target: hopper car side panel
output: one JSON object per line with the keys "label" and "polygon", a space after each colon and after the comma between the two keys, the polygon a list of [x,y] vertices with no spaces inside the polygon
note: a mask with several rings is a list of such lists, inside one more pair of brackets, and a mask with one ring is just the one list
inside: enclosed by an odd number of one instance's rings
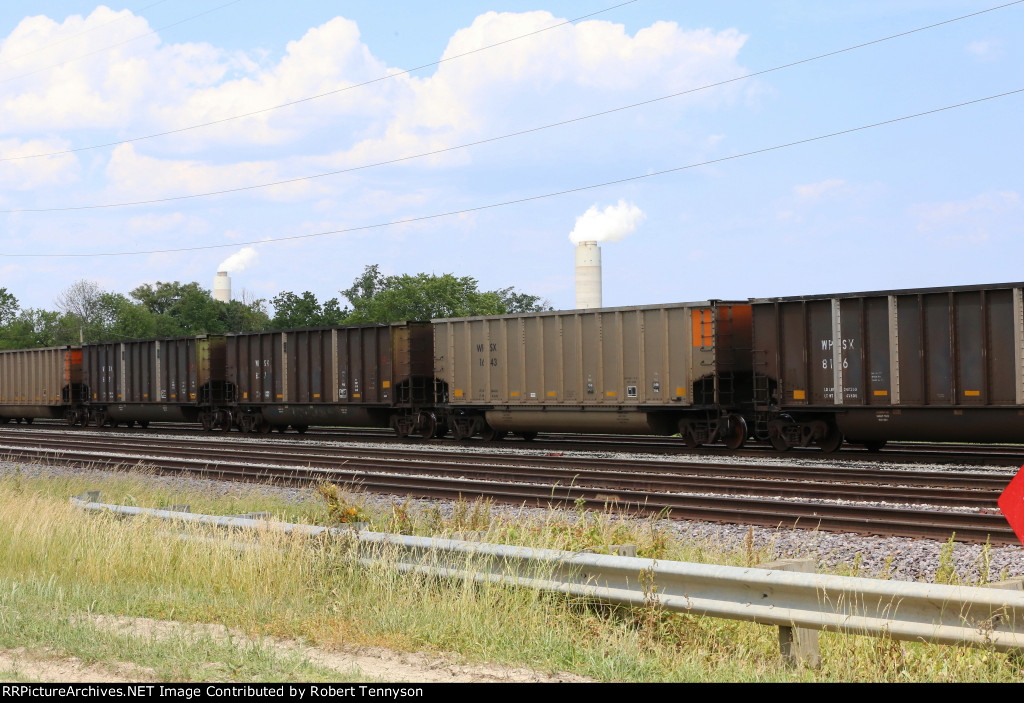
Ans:
{"label": "hopper car side panel", "polygon": [[0,423],[25,420],[29,422],[37,418],[63,418],[69,405],[81,402],[81,350],[73,347],[58,347],[24,350],[0,351]]}
{"label": "hopper car side panel", "polygon": [[291,425],[303,431],[310,425],[325,425],[363,427],[386,427],[395,425],[396,419],[412,415],[423,407],[435,404],[429,323],[396,323],[234,334],[227,336],[227,381],[236,402],[233,421],[244,430],[266,431]]}
{"label": "hopper car side panel", "polygon": [[875,448],[890,439],[932,441],[1019,441],[1024,435],[1024,382],[1021,363],[1024,358],[1024,308],[1021,284],[992,285],[760,300],[754,302],[754,343],[758,393],[756,397],[763,435],[781,448],[815,442],[830,445],[843,438]]}
{"label": "hopper car side panel", "polygon": [[435,376],[444,381],[448,393],[449,425],[456,436],[510,431],[526,435],[542,431],[654,434],[690,433],[695,444],[712,440],[726,428],[729,414],[740,420],[744,398],[749,396],[752,376],[749,359],[750,311],[748,304],[711,302],[674,305],[435,320]]}
{"label": "hopper car side panel", "polygon": [[159,339],[83,345],[83,383],[86,405],[79,413],[79,421],[100,426],[108,422],[186,421],[195,422],[210,414],[215,403],[222,401],[224,382],[224,337],[220,335],[202,335],[194,337]]}

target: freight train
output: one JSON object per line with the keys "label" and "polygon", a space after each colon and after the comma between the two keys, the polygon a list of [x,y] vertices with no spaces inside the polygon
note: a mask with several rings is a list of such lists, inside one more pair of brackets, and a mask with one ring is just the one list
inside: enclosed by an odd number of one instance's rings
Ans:
{"label": "freight train", "polygon": [[72,425],[112,426],[161,421],[193,422],[205,428],[265,433],[290,427],[304,433],[309,426],[390,427],[400,436],[423,441],[441,437],[499,439],[511,433],[529,441],[542,431],[677,436],[689,448],[719,442],[734,450],[753,438],[779,449],[814,446],[831,453],[846,441],[877,450],[889,440],[1014,442],[1024,436],[1024,283],[611,308],[90,344],[73,347],[0,352],[0,421],[62,418]]}

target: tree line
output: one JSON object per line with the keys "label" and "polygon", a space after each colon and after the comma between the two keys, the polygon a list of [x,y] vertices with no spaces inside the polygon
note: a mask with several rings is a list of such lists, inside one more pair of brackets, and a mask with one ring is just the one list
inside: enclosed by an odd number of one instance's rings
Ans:
{"label": "tree line", "polygon": [[450,274],[383,275],[377,265],[368,265],[350,287],[338,292],[347,303],[343,306],[336,297],[320,302],[312,292],[281,292],[269,301],[243,293],[240,300],[216,301],[209,290],[196,283],[164,282],[142,285],[125,294],[106,291],[94,282],[82,279],[60,293],[55,302],[55,309],[22,308],[14,294],[0,286],[0,349],[22,349],[94,342],[287,329],[335,325],[378,323],[542,311],[549,308],[539,297],[507,288],[482,292],[475,278]]}

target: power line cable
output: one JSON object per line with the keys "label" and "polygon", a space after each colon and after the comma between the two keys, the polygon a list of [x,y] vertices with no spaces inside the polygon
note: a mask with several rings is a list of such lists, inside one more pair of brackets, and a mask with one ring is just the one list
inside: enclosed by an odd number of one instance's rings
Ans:
{"label": "power line cable", "polygon": [[461,58],[583,20],[640,1],[628,0],[622,3],[528,33],[410,69],[399,71],[360,83],[308,97],[253,111],[200,124],[128,139],[60,151],[12,157],[0,158],[0,162],[61,155],[131,143],[203,128],[292,106],[337,94],[434,66]]}
{"label": "power line cable", "polygon": [[582,116],[454,146],[378,162],[337,170],[265,183],[206,192],[146,200],[115,203],[47,208],[0,209],[1,214],[59,212],[127,207],[156,204],[249,191],[322,178],[428,157],[538,132],[636,108],[752,78],[880,43],[979,15],[984,13],[1022,3],[1024,0],[1015,0],[1015,2],[878,39],[737,77],[655,98]]}
{"label": "power line cable", "polygon": [[[118,43],[99,49],[65,61],[22,74],[2,79],[0,83],[5,83],[30,76],[108,51],[143,38],[154,35],[161,31],[172,28],[189,21],[193,20],[242,1],[243,0],[231,0],[231,1],[197,14]],[[35,158],[33,156],[14,158]]]}
{"label": "power line cable", "polygon": [[118,252],[82,253],[13,254],[0,250],[0,257],[37,258],[88,258],[161,254],[237,247],[314,238],[346,233],[376,229],[460,215],[529,202],[631,182],[783,149],[908,120],[968,106],[1024,92],[1023,88],[994,95],[857,127],[724,157],[634,176],[533,196],[452,211],[316,233],[279,237],[233,243],[164,249]]}
{"label": "power line cable", "polygon": [[[33,50],[19,56],[8,58],[0,61],[0,65],[6,64],[23,59],[72,40],[94,31],[128,19],[128,17],[119,17],[119,18],[90,28],[64,38],[53,43]],[[168,1],[169,0],[157,0],[157,1],[143,7],[133,12],[132,16],[138,16],[139,13]]]}

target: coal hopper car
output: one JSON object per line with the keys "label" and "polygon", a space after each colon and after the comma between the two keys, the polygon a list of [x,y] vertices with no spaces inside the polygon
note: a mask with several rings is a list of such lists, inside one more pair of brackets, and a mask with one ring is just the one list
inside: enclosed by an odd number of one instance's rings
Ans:
{"label": "coal hopper car", "polygon": [[437,403],[434,377],[431,326],[425,322],[340,326],[226,335],[226,371],[230,407],[223,409],[220,421],[248,432],[284,431],[289,425],[302,433],[311,425],[351,427],[393,427],[399,435],[429,440],[444,429],[435,409]]}
{"label": "coal hopper car", "polygon": [[82,350],[76,347],[64,346],[60,347],[10,351],[0,351],[0,423],[31,421],[38,418],[57,419],[66,418],[72,407],[82,402]]}
{"label": "coal hopper car", "polygon": [[490,317],[434,320],[434,374],[446,393],[447,424],[457,439],[478,435],[490,440],[512,432],[528,440],[540,432],[642,434],[667,435],[679,433],[690,447],[721,440],[734,449],[742,445],[748,434],[748,417],[752,420],[751,307],[747,302],[706,301],[655,306],[533,313]]}
{"label": "coal hopper car", "polygon": [[878,450],[887,440],[985,442],[1018,442],[1024,439],[1024,306],[1021,283],[887,291],[753,300],[755,435],[768,440],[778,449],[815,444],[830,452],[839,448],[844,440]]}
{"label": "coal hopper car", "polygon": [[223,335],[199,335],[201,336],[84,344],[82,348],[82,377],[85,406],[70,410],[81,424],[98,426],[123,424],[147,426],[150,421],[180,422],[199,422],[208,428],[212,425],[215,407],[224,401],[224,357],[225,341]]}

